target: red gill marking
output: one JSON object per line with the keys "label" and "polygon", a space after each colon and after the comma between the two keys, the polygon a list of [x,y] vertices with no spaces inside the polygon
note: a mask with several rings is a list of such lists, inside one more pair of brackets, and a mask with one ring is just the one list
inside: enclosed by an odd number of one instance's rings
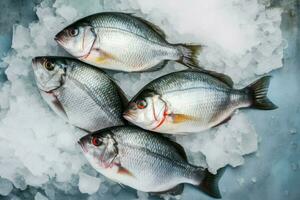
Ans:
{"label": "red gill marking", "polygon": [[97,50],[97,51],[100,49],[96,48],[97,49],[93,48],[93,47],[95,43],[96,39],[94,39],[92,46],[89,52],[85,55],[77,57],[79,59],[87,59],[85,58],[89,57],[90,54],[93,49]]}
{"label": "red gill marking", "polygon": [[152,105],[154,118],[157,122],[158,120],[156,116],[155,108],[154,103],[152,98]]}
{"label": "red gill marking", "polygon": [[121,166],[119,163],[111,162],[113,163],[105,162],[102,157],[102,159],[101,159],[100,157],[100,161],[101,161],[99,165],[101,166],[99,167],[102,167],[106,169],[109,168],[113,168],[114,166],[118,167],[122,167]]}
{"label": "red gill marking", "polygon": [[158,128],[163,124],[167,117],[168,116],[167,111],[167,106],[165,106],[164,113],[163,112],[163,117],[159,124],[154,128],[151,130],[154,130]]}
{"label": "red gill marking", "polygon": [[76,58],[81,59],[86,59],[88,56],[89,58],[89,56],[91,52],[90,50],[86,55],[80,56]]}
{"label": "red gill marking", "polygon": [[105,162],[104,157],[104,156],[102,153],[99,158],[100,160],[100,164],[99,162],[100,167],[107,168],[112,168],[112,167],[111,163]]}

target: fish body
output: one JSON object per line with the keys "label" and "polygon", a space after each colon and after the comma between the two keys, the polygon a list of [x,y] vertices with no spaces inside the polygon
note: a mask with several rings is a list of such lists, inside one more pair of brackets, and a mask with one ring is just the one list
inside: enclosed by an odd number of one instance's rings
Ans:
{"label": "fish body", "polygon": [[124,117],[129,121],[145,129],[163,133],[178,134],[194,133],[202,131],[218,125],[230,118],[234,111],[239,108],[252,107],[263,109],[274,109],[277,107],[266,98],[267,88],[269,84],[270,77],[264,77],[257,82],[241,90],[232,88],[232,82],[230,78],[225,75],[214,72],[195,70],[187,70],[169,74],[159,78],[146,85],[131,101],[127,109],[124,113]]}
{"label": "fish body", "polygon": [[153,70],[159,66],[163,66],[164,61],[171,60],[175,60],[191,67],[198,67],[196,55],[200,49],[200,45],[171,44],[166,41],[164,33],[156,26],[145,20],[129,14],[114,12],[104,12],[86,17],[70,25],[56,35],[55,39],[63,48],[71,54],[82,61],[98,67],[113,70],[131,72]]}
{"label": "fish body", "polygon": [[[33,60],[33,67],[36,80],[42,96],[52,109],[60,116],[71,124],[88,131],[95,131],[104,128],[124,124],[122,117],[123,103],[122,96],[122,92],[118,86],[105,74],[100,69],[96,69],[91,66],[70,58],[56,57],[38,57]],[[47,69],[46,65],[52,66]]]}
{"label": "fish body", "polygon": [[[213,176],[208,171],[200,167],[194,166],[188,163],[184,150],[180,145],[160,135],[152,134],[144,130],[137,127],[127,126],[120,126],[107,129],[83,137],[79,142],[87,159],[96,170],[107,177],[115,181],[141,191],[157,193],[175,190],[182,189],[182,184],[186,183],[201,187],[206,184],[208,188],[212,187],[213,192],[208,192],[210,196],[221,197],[216,184],[217,178],[213,178],[209,183],[205,183],[207,176]],[[210,185],[214,182],[214,186]]]}

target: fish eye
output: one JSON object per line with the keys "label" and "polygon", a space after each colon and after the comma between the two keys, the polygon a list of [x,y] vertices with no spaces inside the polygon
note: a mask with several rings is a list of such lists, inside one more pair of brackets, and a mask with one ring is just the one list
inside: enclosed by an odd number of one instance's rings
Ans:
{"label": "fish eye", "polygon": [[139,109],[143,109],[147,107],[147,102],[144,100],[141,100],[137,101],[137,106]]}
{"label": "fish eye", "polygon": [[92,138],[92,141],[91,141],[94,146],[100,146],[102,144],[102,140],[100,139],[101,138],[96,137]]}
{"label": "fish eye", "polygon": [[52,71],[54,68],[54,64],[48,61],[45,61],[44,64],[44,66],[47,70]]}
{"label": "fish eye", "polygon": [[70,28],[72,29],[68,29],[70,30],[68,31],[70,36],[74,37],[78,35],[79,33],[79,32],[78,28]]}

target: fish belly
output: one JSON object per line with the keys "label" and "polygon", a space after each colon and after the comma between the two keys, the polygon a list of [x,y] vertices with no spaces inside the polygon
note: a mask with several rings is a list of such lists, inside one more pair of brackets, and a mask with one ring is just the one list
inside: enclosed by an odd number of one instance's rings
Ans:
{"label": "fish belly", "polygon": [[68,80],[56,93],[57,97],[62,105],[67,115],[69,122],[74,125],[81,128],[92,132],[104,128],[122,124],[122,122],[118,120],[114,120],[105,112],[101,106],[96,103],[89,95],[86,91],[79,87],[72,81]]}
{"label": "fish belly", "polygon": [[158,156],[151,155],[151,152],[146,152],[146,151],[128,148],[119,149],[120,163],[122,167],[128,170],[131,174],[120,174],[117,169],[112,168],[106,169],[101,169],[100,172],[104,175],[120,183],[131,187],[138,190],[146,192],[159,192],[166,191],[172,188],[181,183],[186,182],[190,182],[183,175],[184,168],[177,167],[176,164],[163,160]]}
{"label": "fish belly", "polygon": [[[210,128],[220,123],[230,116],[237,106],[231,104],[230,99],[230,93],[227,91],[220,91],[211,89],[203,88],[196,88],[194,89],[183,90],[179,91],[170,93],[163,96],[163,100],[164,98],[168,104],[169,114],[164,124],[160,129],[156,130],[161,132],[182,134],[199,132]],[[181,115],[188,116],[186,120],[177,121],[174,119],[177,114]]]}
{"label": "fish belly", "polygon": [[84,60],[93,65],[100,67],[114,70],[129,71],[141,71],[149,69],[165,60],[175,60],[179,58],[177,49],[168,44],[158,43],[153,42],[132,33],[116,29],[102,28],[97,30],[97,39],[91,52],[89,56]]}

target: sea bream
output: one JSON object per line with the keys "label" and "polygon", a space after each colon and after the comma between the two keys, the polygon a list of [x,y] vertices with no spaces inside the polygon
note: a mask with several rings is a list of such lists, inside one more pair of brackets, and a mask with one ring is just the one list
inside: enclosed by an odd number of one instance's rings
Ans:
{"label": "sea bream", "polygon": [[266,97],[270,80],[270,76],[266,76],[261,78],[243,89],[234,89],[232,80],[228,76],[214,72],[201,70],[186,70],[169,74],[161,77],[149,83],[130,101],[128,107],[123,115],[130,122],[145,129],[163,133],[176,134],[181,134],[194,133],[202,131],[218,125],[225,122],[229,119],[236,109],[249,107],[257,109],[270,110],[278,108]]}
{"label": "sea bream", "polygon": [[100,68],[104,68],[114,70],[130,72],[143,71],[149,71],[157,69],[161,67],[169,60],[173,60],[181,63],[189,67],[198,67],[197,56],[201,48],[201,45],[171,44],[166,41],[165,35],[161,29],[153,24],[143,19],[130,14],[115,12],[103,12],[86,17],[75,22],[64,29],[55,36],[55,40],[69,53],[82,61]]}
{"label": "sea bream", "polygon": [[154,134],[140,128],[131,126],[120,126],[106,129],[87,135],[80,139],[79,143],[87,159],[96,170],[105,176],[121,184],[129,186],[140,191],[154,193],[163,193],[167,192],[176,195],[182,192],[184,183],[190,184],[195,186],[210,196],[217,198],[221,198],[218,186],[218,181],[224,170],[221,170],[216,176],[210,173],[205,169],[188,163],[184,149],[177,143],[159,134]]}
{"label": "sea bream", "polygon": [[59,57],[37,57],[32,60],[32,65],[37,85],[43,98],[56,113],[71,124],[83,129],[91,132],[108,127],[125,124],[124,123],[122,115],[123,106],[126,100],[120,88],[101,70],[71,58]]}

